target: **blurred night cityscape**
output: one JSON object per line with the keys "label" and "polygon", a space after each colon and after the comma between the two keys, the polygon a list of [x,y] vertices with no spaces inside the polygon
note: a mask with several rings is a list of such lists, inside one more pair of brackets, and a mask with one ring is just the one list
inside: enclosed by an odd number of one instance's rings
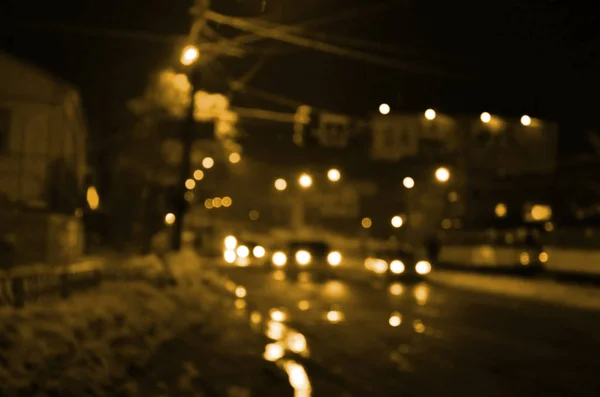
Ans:
{"label": "blurred night cityscape", "polygon": [[0,7],[3,30],[0,54],[0,396],[362,396],[375,395],[598,396],[594,352],[599,348],[600,268],[600,133],[595,95],[600,88],[600,8],[596,3],[532,2],[447,3],[382,1],[192,0],[183,2],[133,1],[120,4],[21,2],[10,0]]}

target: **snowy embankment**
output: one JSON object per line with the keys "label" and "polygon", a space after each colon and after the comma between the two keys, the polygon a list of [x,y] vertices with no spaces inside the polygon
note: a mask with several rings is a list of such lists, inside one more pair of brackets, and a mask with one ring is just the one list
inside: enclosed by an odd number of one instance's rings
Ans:
{"label": "snowy embankment", "polygon": [[[98,290],[76,295],[68,300],[54,300],[31,305],[19,310],[7,308],[0,309],[0,395],[4,397],[20,396],[61,397],[108,396],[138,396],[138,380],[147,377],[148,364],[160,345],[192,327],[200,325],[205,332],[220,336],[223,326],[236,327],[234,311],[226,311],[225,307],[231,307],[231,300],[225,299],[223,293],[208,285],[223,285],[216,274],[202,271],[198,257],[191,251],[175,255],[170,258],[174,274],[179,282],[178,286],[162,289],[142,281],[103,284]],[[160,264],[149,257],[126,264],[129,268],[147,268],[149,277],[160,273]],[[234,337],[231,351],[247,352],[253,343],[240,339],[241,346],[236,350]],[[261,349],[260,340],[255,347]]]}
{"label": "snowy embankment", "polygon": [[568,307],[591,310],[600,310],[600,288],[593,286],[562,283],[551,279],[537,278],[527,278],[496,275],[485,275],[454,271],[438,271],[428,276],[431,281],[453,287],[494,294],[555,304]]}

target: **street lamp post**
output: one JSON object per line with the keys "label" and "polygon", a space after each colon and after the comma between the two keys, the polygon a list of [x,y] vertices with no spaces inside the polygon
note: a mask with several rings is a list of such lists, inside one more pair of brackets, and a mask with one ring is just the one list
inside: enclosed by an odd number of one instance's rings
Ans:
{"label": "street lamp post", "polygon": [[[198,61],[201,56],[198,48],[193,45],[188,45],[181,51],[180,61],[182,65],[188,69],[186,74],[190,85],[190,101],[180,133],[180,139],[182,146],[182,157],[179,177],[176,189],[177,194],[174,213],[175,217],[174,225],[172,225],[171,244],[173,250],[178,252],[181,248],[184,223],[184,217],[188,205],[185,199],[186,187],[186,181],[190,178],[191,168],[191,154],[192,150],[194,129],[196,124],[194,118],[196,88],[200,83],[201,74],[198,65]],[[194,0],[195,5],[194,10],[196,12],[195,19],[190,32],[190,39],[192,43],[196,40],[199,30],[205,22],[203,15],[210,7],[210,0]],[[209,135],[214,133],[214,127],[213,122],[203,122],[198,124],[203,135]]]}

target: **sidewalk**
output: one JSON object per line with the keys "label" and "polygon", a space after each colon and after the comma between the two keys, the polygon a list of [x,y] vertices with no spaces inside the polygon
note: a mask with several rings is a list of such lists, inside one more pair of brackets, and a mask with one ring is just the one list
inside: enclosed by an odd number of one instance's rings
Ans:
{"label": "sidewalk", "polygon": [[439,270],[428,276],[432,282],[459,288],[525,299],[540,301],[575,308],[593,310],[600,310],[600,288],[573,284],[564,284],[550,279],[534,278],[529,279],[516,276],[486,275],[454,271],[446,271]]}
{"label": "sidewalk", "polygon": [[[247,321],[235,308],[233,295],[223,293],[206,285],[207,280],[220,281],[218,275],[202,270],[199,258],[189,251],[168,256],[179,285],[162,290],[143,282],[105,283],[98,290],[80,294],[70,299],[33,304],[17,311],[9,308],[0,308],[0,395],[7,397],[26,395],[77,397],[89,395],[117,397],[124,396],[179,396],[222,395],[246,397],[249,387],[256,388],[265,366],[261,356],[265,344],[259,336],[250,332]],[[141,267],[142,258],[132,262]],[[240,373],[250,374],[242,379]]]}

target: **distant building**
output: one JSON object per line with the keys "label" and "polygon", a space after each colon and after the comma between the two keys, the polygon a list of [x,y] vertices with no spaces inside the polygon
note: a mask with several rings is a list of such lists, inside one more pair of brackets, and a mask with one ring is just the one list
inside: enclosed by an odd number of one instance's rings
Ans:
{"label": "distant building", "polygon": [[[494,211],[496,205],[505,201],[509,209],[506,221],[513,221],[516,213],[520,219],[522,206],[528,202],[535,203],[546,202],[556,167],[558,129],[556,123],[529,117],[525,125],[518,119],[512,119],[489,114],[465,116],[447,115],[439,112],[430,120],[422,113],[375,115],[366,120],[318,112],[304,129],[290,128],[281,132],[260,132],[252,133],[248,127],[249,137],[241,142],[246,156],[271,164],[286,165],[290,168],[323,175],[329,167],[339,168],[343,175],[339,188],[347,187],[350,181],[376,184],[376,195],[361,194],[359,215],[349,212],[334,216],[324,214],[312,217],[322,225],[354,233],[361,232],[361,217],[370,217],[372,225],[367,232],[380,237],[406,235],[417,239],[436,230],[469,227],[492,227],[497,222]],[[435,172],[438,167],[446,167],[451,175],[447,184],[436,181]],[[399,229],[394,229],[390,222],[394,215],[402,215],[407,222]],[[411,177],[414,184],[410,190],[403,186],[403,179]],[[330,186],[326,181],[315,186]],[[326,206],[314,204],[321,211]]]}
{"label": "distant building", "polygon": [[[57,247],[75,252],[80,241],[81,229],[80,223],[74,217],[85,195],[86,155],[87,126],[78,92],[75,88],[39,69],[5,53],[0,54],[0,234],[15,233],[18,241],[18,254],[24,254],[22,261],[29,262],[46,260],[49,255],[56,259],[68,254],[56,252]],[[49,241],[57,237],[60,241]]]}

